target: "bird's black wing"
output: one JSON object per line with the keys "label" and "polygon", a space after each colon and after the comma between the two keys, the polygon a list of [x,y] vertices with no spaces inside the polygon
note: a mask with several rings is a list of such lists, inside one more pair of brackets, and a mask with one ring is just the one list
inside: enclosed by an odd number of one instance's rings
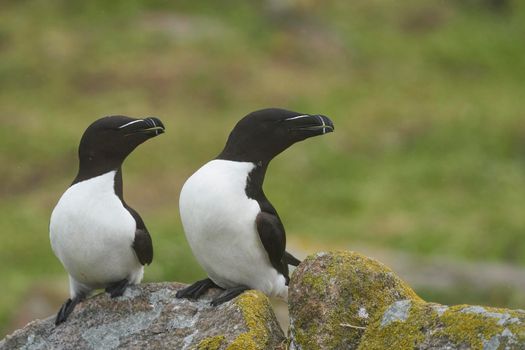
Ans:
{"label": "bird's black wing", "polygon": [[286,238],[284,228],[278,216],[264,211],[261,211],[256,218],[256,226],[261,241],[267,253],[272,266],[286,278],[287,284],[289,280],[288,271],[288,265],[283,260],[285,253]]}
{"label": "bird's black wing", "polygon": [[153,257],[153,249],[151,236],[147,230],[137,229],[135,235],[134,241],[132,246],[137,256],[139,261],[142,265],[151,264]]}
{"label": "bird's black wing", "polygon": [[120,167],[115,176],[115,180],[114,187],[115,193],[119,198],[124,206],[136,221],[136,228],[134,240],[132,246],[136,254],[139,261],[142,265],[151,264],[153,257],[153,246],[151,237],[140,215],[123,200],[123,190],[122,171]]}
{"label": "bird's black wing", "polygon": [[287,264],[294,266],[298,266],[301,262],[300,260],[295,257],[290,253],[286,251],[284,253],[283,261]]}
{"label": "bird's black wing", "polygon": [[130,207],[126,205],[126,207],[130,213],[134,218],[136,222],[136,226],[135,237],[132,246],[136,254],[139,261],[142,265],[151,264],[153,257],[153,249],[152,240],[150,235],[141,217],[135,210]]}

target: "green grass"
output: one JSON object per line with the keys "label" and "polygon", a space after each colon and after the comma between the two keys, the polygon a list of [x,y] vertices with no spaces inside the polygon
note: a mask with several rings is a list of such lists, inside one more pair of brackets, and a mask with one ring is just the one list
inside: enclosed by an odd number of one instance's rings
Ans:
{"label": "green grass", "polygon": [[[525,120],[523,116],[525,65],[525,46],[521,45],[525,27],[525,7],[520,1],[510,1],[511,10],[499,13],[486,8],[484,1],[368,1],[357,4],[341,1],[314,2],[300,1],[286,10],[271,10],[266,2],[226,1],[174,2],[150,1],[80,2],[36,0],[3,4],[0,13],[0,234],[0,270],[4,288],[0,301],[0,329],[5,325],[35,278],[65,275],[48,243],[48,222],[51,209],[76,173],[76,147],[82,131],[94,119],[108,114],[159,115],[165,123],[168,133],[140,147],[125,164],[125,192],[128,202],[141,213],[154,237],[155,263],[146,271],[146,279],[189,281],[202,275],[185,242],[178,214],[178,194],[183,181],[203,163],[218,154],[232,125],[243,115],[260,107],[275,106],[328,115],[335,121],[336,133],[303,142],[276,158],[269,170],[265,190],[283,219],[289,235],[324,242],[358,242],[420,254],[435,254],[467,259],[501,261],[525,266]],[[461,302],[461,295],[452,294],[445,302]],[[480,292],[479,303],[494,300]]]}

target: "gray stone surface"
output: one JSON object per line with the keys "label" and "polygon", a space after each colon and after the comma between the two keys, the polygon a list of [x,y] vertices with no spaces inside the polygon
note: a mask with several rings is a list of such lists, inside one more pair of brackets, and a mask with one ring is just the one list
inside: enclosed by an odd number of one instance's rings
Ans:
{"label": "gray stone surface", "polygon": [[176,291],[185,285],[175,283],[156,283],[130,287],[122,297],[111,299],[104,293],[91,298],[78,305],[65,324],[55,327],[54,316],[41,320],[34,321],[0,341],[0,350],[25,349],[29,350],[46,349],[185,349],[274,349],[284,345],[285,338],[276,320],[267,298],[259,292],[249,291],[237,298],[218,307],[209,306],[212,296],[217,294],[218,290],[213,290],[198,301],[174,298]]}
{"label": "gray stone surface", "polygon": [[402,300],[393,303],[386,311],[383,315],[381,322],[381,327],[387,326],[395,321],[406,321],[412,304],[411,300]]}

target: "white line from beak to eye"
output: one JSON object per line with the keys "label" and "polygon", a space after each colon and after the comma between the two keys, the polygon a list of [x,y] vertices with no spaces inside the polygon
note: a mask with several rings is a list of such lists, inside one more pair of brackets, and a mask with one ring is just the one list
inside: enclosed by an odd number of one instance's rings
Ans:
{"label": "white line from beak to eye", "polygon": [[133,124],[138,122],[142,122],[143,120],[141,119],[139,120],[135,120],[125,124],[119,127],[119,129],[121,129]]}
{"label": "white line from beak to eye", "polygon": [[285,119],[286,121],[298,119],[309,117],[311,116],[308,115],[301,115],[297,116]]}

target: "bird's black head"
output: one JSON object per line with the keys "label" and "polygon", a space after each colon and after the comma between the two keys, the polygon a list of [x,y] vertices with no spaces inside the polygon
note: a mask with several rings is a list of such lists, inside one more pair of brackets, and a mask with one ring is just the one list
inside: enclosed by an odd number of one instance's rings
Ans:
{"label": "bird's black head", "polygon": [[83,178],[87,178],[99,175],[109,171],[118,169],[126,157],[140,144],[151,138],[164,133],[164,126],[160,120],[155,118],[136,119],[124,116],[109,116],[97,120],[90,125],[85,131],[81,139],[78,151],[80,163],[79,176]]}
{"label": "bird's black head", "polygon": [[334,126],[332,122],[328,117],[321,115],[313,115],[295,112],[282,109],[273,108],[255,111],[249,114],[239,121],[232,131],[224,149],[218,157],[218,159],[267,163],[277,155],[295,143],[311,137],[325,134],[334,131]]}

